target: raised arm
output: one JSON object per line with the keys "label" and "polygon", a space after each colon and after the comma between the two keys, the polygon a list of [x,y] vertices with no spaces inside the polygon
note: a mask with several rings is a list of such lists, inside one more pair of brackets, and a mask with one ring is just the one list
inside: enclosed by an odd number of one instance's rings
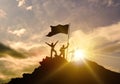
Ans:
{"label": "raised arm", "polygon": [[69,44],[68,42],[67,45],[65,48],[68,48]]}
{"label": "raised arm", "polygon": [[47,45],[51,46],[49,43],[45,42]]}
{"label": "raised arm", "polygon": [[54,47],[58,42],[57,40],[56,43],[55,42]]}

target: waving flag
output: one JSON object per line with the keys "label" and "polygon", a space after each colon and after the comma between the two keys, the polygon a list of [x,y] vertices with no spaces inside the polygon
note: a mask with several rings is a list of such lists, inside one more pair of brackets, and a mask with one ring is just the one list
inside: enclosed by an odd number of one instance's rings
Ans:
{"label": "waving flag", "polygon": [[60,25],[54,26],[50,26],[51,28],[51,32],[49,32],[46,36],[50,37],[59,33],[61,33],[68,34],[69,24],[65,24],[67,25]]}

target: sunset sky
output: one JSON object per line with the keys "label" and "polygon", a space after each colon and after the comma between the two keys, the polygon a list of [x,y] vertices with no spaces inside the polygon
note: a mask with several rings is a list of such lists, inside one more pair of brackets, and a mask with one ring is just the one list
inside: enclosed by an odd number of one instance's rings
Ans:
{"label": "sunset sky", "polygon": [[90,59],[95,61],[99,64],[110,70],[118,72],[120,72],[120,0],[0,0],[0,42],[5,45],[9,46],[19,52],[26,54],[28,56],[25,58],[18,58],[17,56],[13,56],[9,54],[0,54],[0,83],[10,80],[13,77],[21,77],[23,72],[31,72],[39,65],[39,61],[44,57],[49,54],[49,47],[45,44],[46,40],[48,42],[59,40],[60,45],[64,43],[66,44],[67,39],[67,35],[59,34],[55,36],[49,38],[45,36],[50,32],[50,25],[66,24],[70,24],[70,49],[72,50],[78,48],[86,49],[89,54],[87,55],[91,55]]}

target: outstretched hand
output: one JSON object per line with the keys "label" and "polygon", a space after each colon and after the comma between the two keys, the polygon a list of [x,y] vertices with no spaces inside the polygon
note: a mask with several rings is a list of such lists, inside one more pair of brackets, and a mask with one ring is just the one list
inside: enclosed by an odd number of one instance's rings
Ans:
{"label": "outstretched hand", "polygon": [[55,43],[55,46],[58,42],[57,40]]}
{"label": "outstretched hand", "polygon": [[58,40],[55,42],[58,43],[60,41]]}

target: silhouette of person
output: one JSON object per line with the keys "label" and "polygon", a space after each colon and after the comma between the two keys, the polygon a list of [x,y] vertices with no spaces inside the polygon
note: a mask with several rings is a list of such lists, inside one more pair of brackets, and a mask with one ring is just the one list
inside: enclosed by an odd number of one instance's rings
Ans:
{"label": "silhouette of person", "polygon": [[62,46],[60,49],[60,56],[64,56],[62,57],[65,58],[65,49],[67,49],[69,45],[69,43],[67,43],[67,46],[63,45]]}
{"label": "silhouette of person", "polygon": [[55,49],[54,49],[56,45],[58,42],[57,40],[55,43],[52,43],[50,44],[46,42],[45,43],[51,47],[51,55],[50,53],[51,59],[53,57],[53,53],[54,51],[56,55],[57,53]]}

